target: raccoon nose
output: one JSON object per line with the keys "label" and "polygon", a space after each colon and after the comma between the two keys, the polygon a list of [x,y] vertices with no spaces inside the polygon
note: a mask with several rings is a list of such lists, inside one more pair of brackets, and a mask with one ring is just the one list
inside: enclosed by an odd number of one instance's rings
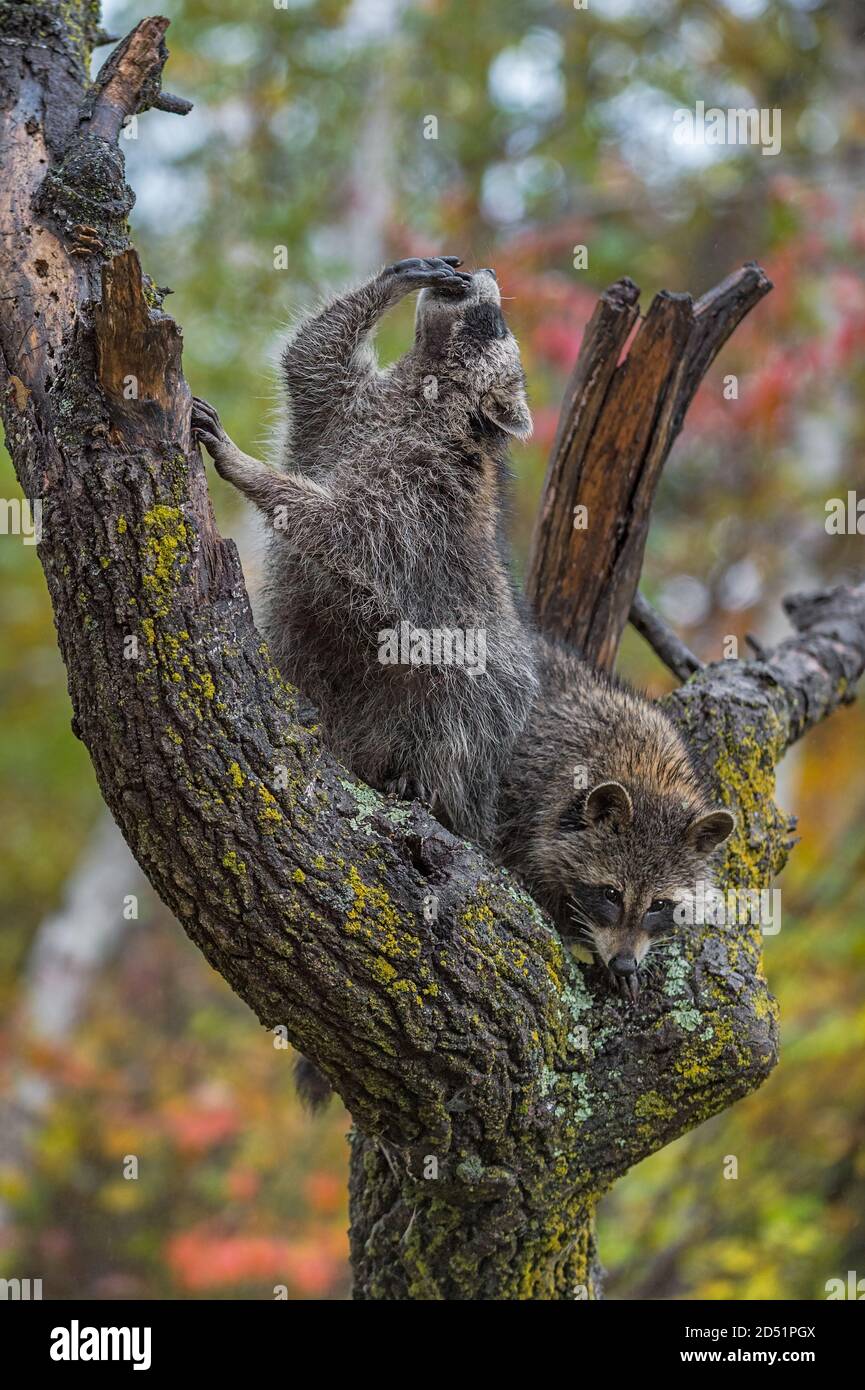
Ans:
{"label": "raccoon nose", "polygon": [[609,967],[613,974],[620,976],[629,976],[635,974],[638,968],[636,960],[634,956],[621,953],[611,959],[609,963]]}
{"label": "raccoon nose", "polygon": [[633,1006],[636,1002],[640,993],[640,979],[637,963],[634,956],[621,953],[610,959],[609,968],[616,982],[616,986],[621,997]]}

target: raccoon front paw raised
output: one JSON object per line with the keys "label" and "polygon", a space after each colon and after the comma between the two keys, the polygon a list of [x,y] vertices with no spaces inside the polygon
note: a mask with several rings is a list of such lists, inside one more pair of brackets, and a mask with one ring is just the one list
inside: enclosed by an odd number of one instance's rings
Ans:
{"label": "raccoon front paw raised", "polygon": [[193,396],[191,421],[194,440],[203,445],[216,463],[220,455],[231,442],[221,425],[217,411],[210,404],[199,398]]}
{"label": "raccoon front paw raised", "polygon": [[457,296],[464,294],[471,285],[471,274],[455,269],[463,263],[459,257],[447,256],[446,257],[412,258],[399,261],[386,268],[383,274],[390,277],[397,277],[407,290],[430,288],[444,290]]}

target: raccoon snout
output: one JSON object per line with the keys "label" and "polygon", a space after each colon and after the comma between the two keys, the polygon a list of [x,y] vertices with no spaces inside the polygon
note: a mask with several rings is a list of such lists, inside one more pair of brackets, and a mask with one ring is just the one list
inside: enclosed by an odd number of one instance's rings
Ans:
{"label": "raccoon snout", "polygon": [[631,1002],[635,1002],[639,995],[640,985],[638,966],[635,956],[620,952],[609,961],[608,966],[616,982],[620,995]]}

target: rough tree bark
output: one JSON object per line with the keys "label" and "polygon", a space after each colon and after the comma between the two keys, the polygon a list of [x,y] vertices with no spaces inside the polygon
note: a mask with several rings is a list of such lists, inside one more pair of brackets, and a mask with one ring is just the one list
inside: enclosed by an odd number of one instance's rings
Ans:
{"label": "rough tree bark", "polygon": [[[508,875],[441,828],[420,808],[386,802],[342,769],[297,718],[295,694],[282,683],[253,624],[235,549],[215,531],[202,461],[191,443],[180,334],[130,246],[126,219],[132,203],[116,141],[123,117],[155,104],[181,113],[186,103],[159,95],[166,20],[143,20],[91,86],[85,74],[97,31],[97,6],[84,0],[0,3],[0,304],[0,394],[8,443],[24,494],[43,504],[42,559],[68,674],[75,732],[87,744],[104,797],[143,870],[196,944],[268,1028],[284,1024],[292,1041],[327,1072],[352,1112],[352,1256],[359,1299],[567,1299],[600,1294],[593,1219],[597,1197],[633,1164],[758,1086],[776,1060],[775,1007],[762,974],[759,927],[700,928],[668,947],[638,1009],[627,1010],[602,987],[596,969],[573,961],[539,910]],[[697,672],[669,702],[717,776],[719,795],[741,815],[726,867],[728,881],[764,887],[785,860],[789,825],[772,804],[774,765],[787,746],[850,694],[865,662],[865,590],[859,587],[790,602],[797,633],[764,660],[721,663]],[[617,487],[618,469],[648,470],[650,484],[707,358],[725,336],[700,310],[668,296],[645,322],[642,359],[616,368],[622,336],[584,410],[578,381],[562,429]],[[611,598],[596,585],[583,640],[610,663],[633,598],[648,508],[644,487],[631,542],[622,548],[622,515],[599,494],[593,542],[629,551],[620,567],[610,550]],[[564,616],[585,612],[567,544],[532,566],[536,594],[565,595]],[[557,534],[568,538],[572,483],[565,477],[542,511]],[[630,397],[628,378],[641,401],[632,445],[605,441]],[[625,282],[607,293],[598,312],[636,317],[636,289]],[[736,282],[754,299],[764,281],[747,268]],[[737,317],[725,285],[718,290],[728,331]]]}

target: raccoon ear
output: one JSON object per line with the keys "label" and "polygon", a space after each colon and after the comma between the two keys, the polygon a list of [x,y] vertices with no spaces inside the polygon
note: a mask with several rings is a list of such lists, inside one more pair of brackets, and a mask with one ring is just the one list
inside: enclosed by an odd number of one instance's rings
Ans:
{"label": "raccoon ear", "polygon": [[612,828],[621,829],[630,824],[633,817],[633,805],[629,794],[624,786],[617,782],[605,782],[597,785],[590,791],[585,803],[583,814],[585,821],[589,824],[608,823]]}
{"label": "raccoon ear", "polygon": [[504,385],[494,387],[483,396],[480,402],[480,409],[483,415],[507,433],[521,440],[526,440],[531,436],[533,429],[533,422],[528,406],[524,384],[520,380]]}
{"label": "raccoon ear", "polygon": [[736,819],[732,813],[724,809],[715,809],[694,821],[689,827],[686,834],[687,842],[701,853],[707,853],[713,850],[727,839],[736,827]]}

